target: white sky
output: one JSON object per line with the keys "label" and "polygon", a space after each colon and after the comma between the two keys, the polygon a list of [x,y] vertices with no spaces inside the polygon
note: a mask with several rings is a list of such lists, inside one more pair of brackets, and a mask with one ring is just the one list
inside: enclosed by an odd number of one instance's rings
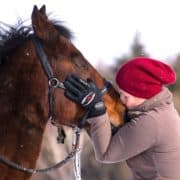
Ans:
{"label": "white sky", "polygon": [[82,52],[89,62],[95,65],[101,63],[108,64],[112,64],[115,58],[122,56],[124,54],[128,53],[136,31],[140,32],[142,42],[145,46],[145,50],[151,55],[151,57],[166,61],[167,58],[173,59],[176,54],[180,53],[180,1],[176,0],[26,0],[15,0],[17,1],[4,0],[0,7],[0,20],[6,23],[13,24],[16,22],[17,17],[21,17],[23,19],[30,19],[34,3],[40,8],[42,4],[46,4],[46,10],[53,13],[55,19],[62,20],[66,22],[65,24],[74,32],[75,36],[74,43],[78,49]]}

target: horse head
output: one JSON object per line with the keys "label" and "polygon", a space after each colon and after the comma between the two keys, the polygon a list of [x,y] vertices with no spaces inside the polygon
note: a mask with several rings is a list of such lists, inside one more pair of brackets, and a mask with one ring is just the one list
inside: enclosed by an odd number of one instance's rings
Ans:
{"label": "horse head", "polygon": [[[83,79],[91,78],[97,84],[100,89],[103,89],[106,81],[92,66],[85,58],[81,52],[75,47],[71,41],[71,33],[63,26],[53,24],[48,18],[46,14],[46,10],[45,6],[42,6],[39,11],[35,5],[32,14],[32,24],[34,32],[39,39],[41,43],[51,65],[56,78],[63,82],[68,75],[73,74],[78,76]],[[83,115],[84,111],[82,108],[65,97],[62,89],[55,92],[55,109],[57,121],[61,124],[69,125],[76,124]],[[111,119],[115,125],[122,124],[123,121],[122,116],[123,118],[124,107],[119,99],[119,95],[113,87],[106,95],[104,95],[103,99],[107,108],[108,113]]]}

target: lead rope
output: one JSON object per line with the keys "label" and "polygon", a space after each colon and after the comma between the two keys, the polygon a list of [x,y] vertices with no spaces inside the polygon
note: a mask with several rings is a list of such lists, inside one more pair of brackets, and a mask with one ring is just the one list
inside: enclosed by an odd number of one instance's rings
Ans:
{"label": "lead rope", "polygon": [[75,179],[77,180],[81,180],[81,161],[80,157],[81,151],[79,142],[81,141],[79,141],[80,137],[80,128],[76,127],[74,127],[73,130],[73,136],[74,134],[73,138],[72,149],[77,151],[76,152],[76,153],[73,160],[74,170]]}
{"label": "lead rope", "polygon": [[[79,154],[78,157],[76,154],[79,153],[79,145],[80,133],[80,129],[76,127],[74,127],[73,130],[73,138],[74,140],[72,144],[72,150],[66,158],[58,163],[54,165],[47,168],[37,169],[35,169],[27,168],[21,165],[11,161],[0,155],[0,162],[10,167],[20,171],[32,174],[37,173],[41,173],[50,171],[61,167],[69,161],[73,159],[74,161],[79,157],[80,160]],[[80,169],[79,169],[76,174],[80,177]],[[77,163],[75,162],[76,167],[77,165]],[[82,179],[78,179],[76,180],[80,180]]]}

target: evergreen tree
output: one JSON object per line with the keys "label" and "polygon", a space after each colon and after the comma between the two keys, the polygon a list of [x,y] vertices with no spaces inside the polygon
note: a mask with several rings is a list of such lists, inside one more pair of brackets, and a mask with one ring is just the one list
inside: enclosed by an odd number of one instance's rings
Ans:
{"label": "evergreen tree", "polygon": [[140,34],[138,31],[135,35],[135,36],[130,49],[130,53],[128,54],[123,55],[123,56],[118,58],[115,60],[116,62],[114,67],[112,67],[114,73],[116,73],[120,66],[125,63],[128,59],[130,59],[134,57],[140,56],[144,57],[143,56],[147,57],[149,56],[148,53],[146,53],[144,45],[141,43],[140,38]]}
{"label": "evergreen tree", "polygon": [[179,95],[180,89],[180,55],[178,55],[174,63],[173,64],[174,69],[176,73],[176,82],[174,86],[173,84],[172,90],[178,93]]}

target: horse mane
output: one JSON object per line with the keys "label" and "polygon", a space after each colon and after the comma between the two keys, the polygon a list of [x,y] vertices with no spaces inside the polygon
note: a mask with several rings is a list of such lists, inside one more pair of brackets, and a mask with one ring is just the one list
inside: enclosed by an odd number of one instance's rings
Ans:
{"label": "horse mane", "polygon": [[[17,48],[22,46],[24,43],[30,39],[32,34],[33,34],[33,30],[32,26],[26,26],[22,20],[19,20],[17,24],[13,25],[9,25],[1,22],[0,25],[0,65],[4,63],[7,58],[7,56],[11,55]],[[49,21],[54,25],[54,26],[56,29],[60,34],[61,35],[70,40],[73,38],[73,33],[66,27],[62,24],[62,21],[52,20]]]}

